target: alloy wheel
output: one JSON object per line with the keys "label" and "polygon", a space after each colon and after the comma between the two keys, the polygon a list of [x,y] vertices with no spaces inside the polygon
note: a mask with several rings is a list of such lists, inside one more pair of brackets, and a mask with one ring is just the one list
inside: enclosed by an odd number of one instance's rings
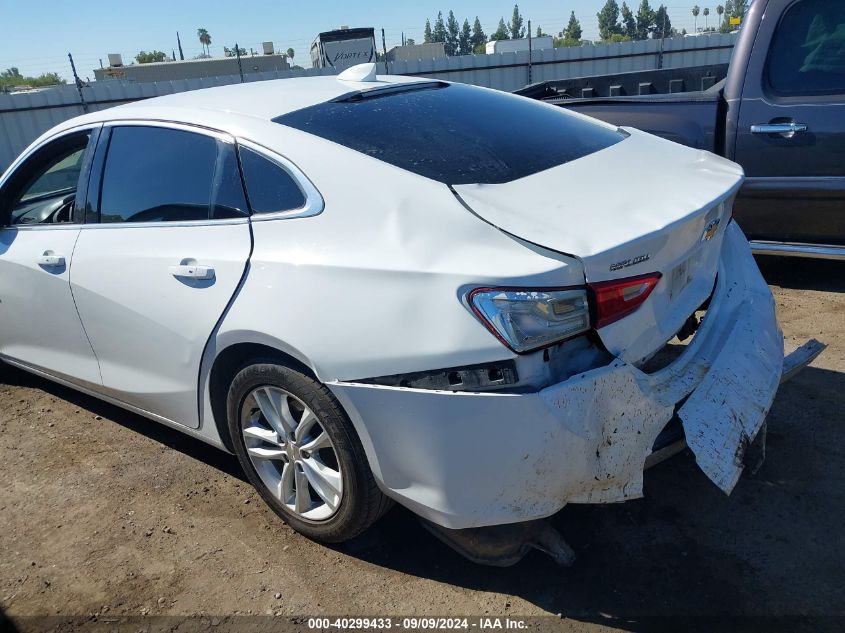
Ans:
{"label": "alloy wheel", "polygon": [[343,494],[343,478],[334,446],[318,417],[304,402],[289,392],[274,386],[261,386],[251,391],[244,400],[241,410],[240,423],[246,452],[255,470],[266,487],[290,512],[300,518],[316,522],[328,520],[339,508]]}

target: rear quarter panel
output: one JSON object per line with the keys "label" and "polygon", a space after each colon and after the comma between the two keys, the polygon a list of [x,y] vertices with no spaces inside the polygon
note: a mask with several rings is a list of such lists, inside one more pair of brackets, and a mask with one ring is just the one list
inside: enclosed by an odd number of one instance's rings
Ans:
{"label": "rear quarter panel", "polygon": [[471,287],[497,285],[562,286],[585,283],[579,262],[561,255],[538,253],[466,211],[448,187],[323,140],[279,125],[279,139],[261,139],[294,162],[311,180],[324,198],[324,211],[314,217],[252,221],[254,247],[246,280],[217,335],[223,339],[256,333],[282,341],[323,380],[348,380],[506,359],[513,355],[477,321],[464,304],[464,295]]}

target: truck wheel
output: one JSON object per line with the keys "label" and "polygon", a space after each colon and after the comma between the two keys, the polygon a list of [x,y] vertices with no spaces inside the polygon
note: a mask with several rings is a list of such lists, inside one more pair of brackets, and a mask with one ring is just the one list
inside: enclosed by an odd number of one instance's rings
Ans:
{"label": "truck wheel", "polygon": [[238,458],[250,481],[268,505],[295,530],[314,540],[327,543],[337,543],[353,538],[367,528],[389,509],[391,502],[377,487],[360,441],[347,416],[329,390],[314,379],[286,366],[269,362],[258,362],[243,367],[233,380],[228,393],[227,408],[230,435]]}

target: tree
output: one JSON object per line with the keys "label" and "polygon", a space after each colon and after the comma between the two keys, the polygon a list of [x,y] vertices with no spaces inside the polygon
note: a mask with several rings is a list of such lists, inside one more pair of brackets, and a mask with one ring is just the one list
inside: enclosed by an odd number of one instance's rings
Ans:
{"label": "tree", "polygon": [[625,36],[632,40],[636,38],[637,34],[636,20],[631,10],[624,1],[621,8],[622,31]]}
{"label": "tree", "polygon": [[501,17],[496,31],[489,37],[491,41],[505,40],[510,39],[508,28],[504,21],[503,17]]}
{"label": "tree", "polygon": [[722,20],[722,16],[724,13],[725,9],[723,5],[719,4],[720,5],[717,5],[715,9],[718,16],[718,20],[720,24]]}
{"label": "tree", "polygon": [[749,3],[748,0],[726,0],[724,8],[724,18],[719,30],[724,33],[728,33],[736,29],[737,25],[730,23],[731,18],[739,18],[741,22],[747,12]]}
{"label": "tree", "polygon": [[536,30],[536,37],[541,38],[539,37],[543,37],[546,35],[543,31],[541,26],[538,26]]}
{"label": "tree", "polygon": [[460,29],[459,24],[456,19],[453,12],[450,9],[446,25],[445,51],[448,56],[453,56],[457,54],[458,50]]}
{"label": "tree", "polygon": [[733,0],[733,17],[737,17],[741,19],[745,17],[749,7],[749,0]]}
{"label": "tree", "polygon": [[647,39],[654,28],[655,20],[655,13],[651,8],[648,0],[642,0],[636,16],[637,28],[637,35],[636,39]]}
{"label": "tree", "polygon": [[406,38],[405,43],[405,45],[410,46],[412,46],[416,44],[415,39],[413,38]]}
{"label": "tree", "polygon": [[199,28],[197,31],[197,35],[200,42],[206,55],[210,55],[211,36],[205,28]]}
{"label": "tree", "polygon": [[429,19],[426,20],[424,31],[424,43],[431,43],[433,40],[431,25]]}
{"label": "tree", "polygon": [[580,40],[573,39],[561,37],[562,38],[554,38],[553,45],[555,48],[574,47],[580,46],[581,44]]}
{"label": "tree", "polygon": [[604,40],[609,40],[615,33],[621,33],[621,29],[619,23],[619,18],[620,10],[616,0],[607,0],[601,11],[597,15],[600,38]]}
{"label": "tree", "polygon": [[469,22],[466,18],[463,23],[459,37],[459,55],[467,55],[472,54],[473,50],[472,39],[472,34]]}
{"label": "tree", "polygon": [[293,60],[295,56],[295,52],[293,48],[288,48],[286,52],[286,56],[291,60]]}
{"label": "tree", "polygon": [[60,77],[57,73],[46,73],[36,77],[25,77],[20,74],[19,67],[12,67],[0,72],[0,92],[15,86],[20,86],[41,87],[66,84],[66,81]]}
{"label": "tree", "polygon": [[563,40],[575,40],[580,41],[582,34],[582,29],[579,21],[572,10],[567,26],[563,32]]}
{"label": "tree", "polygon": [[734,29],[730,22],[730,17],[732,14],[733,9],[733,5],[732,0],[726,0],[724,7],[724,15],[723,20],[719,28],[720,32],[725,33],[729,32]]}
{"label": "tree", "polygon": [[446,29],[442,14],[442,12],[438,12],[438,16],[435,22],[432,39],[433,42],[446,42]]}
{"label": "tree", "polygon": [[246,56],[247,52],[245,48],[239,46],[237,51],[233,48],[231,49],[225,46],[223,47],[224,55],[227,57],[234,57],[238,55],[242,56]]}
{"label": "tree", "polygon": [[655,39],[661,39],[667,37],[671,37],[673,33],[671,22],[668,16],[668,12],[665,6],[661,4],[655,13],[653,37]]}
{"label": "tree", "polygon": [[526,34],[523,18],[520,13],[518,5],[515,3],[511,21],[508,27],[509,29],[511,39],[517,39],[524,38]]}
{"label": "tree", "polygon": [[155,50],[148,52],[141,50],[135,57],[137,63],[142,64],[157,62],[163,62],[167,60],[167,54],[161,51]]}
{"label": "tree", "polygon": [[483,30],[480,22],[478,17],[476,16],[472,29],[471,43],[474,51],[478,46],[486,45],[487,37]]}
{"label": "tree", "polygon": [[694,32],[697,32],[697,17],[699,16],[700,10],[700,6],[696,5],[692,7],[692,14],[694,18]]}

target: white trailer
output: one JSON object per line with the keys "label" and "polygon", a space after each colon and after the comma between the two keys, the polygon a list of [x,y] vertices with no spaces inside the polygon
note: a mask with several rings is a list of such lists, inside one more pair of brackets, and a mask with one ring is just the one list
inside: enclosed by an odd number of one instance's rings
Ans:
{"label": "white trailer", "polygon": [[486,54],[526,51],[529,51],[529,39],[530,41],[532,50],[546,49],[550,49],[554,48],[554,41],[552,36],[537,37],[491,41],[486,43]]}
{"label": "white trailer", "polygon": [[351,28],[342,27],[341,29],[320,33],[315,39],[311,46],[311,53],[312,65],[316,68],[334,68],[339,72],[357,64],[367,63],[376,61],[376,51],[375,34],[373,28]]}

